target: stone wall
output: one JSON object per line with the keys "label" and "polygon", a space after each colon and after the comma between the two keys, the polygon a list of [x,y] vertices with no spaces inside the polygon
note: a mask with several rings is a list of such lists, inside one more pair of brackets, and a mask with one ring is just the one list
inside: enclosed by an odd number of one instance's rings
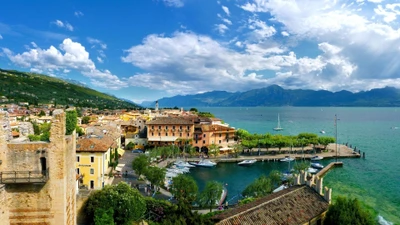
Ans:
{"label": "stone wall", "polygon": [[[42,143],[44,142],[15,144],[7,143],[5,136],[5,130],[0,127],[0,159],[4,161],[0,167],[0,171],[5,171],[16,170],[20,171],[33,170],[41,170],[40,157],[46,157],[46,165],[49,169],[49,180],[43,184],[6,184],[5,189],[0,191],[0,199],[4,200],[0,206],[0,218],[1,224],[20,225],[48,225],[52,224],[59,225],[72,225],[76,224],[75,162],[74,164],[76,151],[75,134],[65,137],[65,113],[61,110],[54,110],[51,130],[50,143]],[[0,113],[0,123],[4,117]]]}

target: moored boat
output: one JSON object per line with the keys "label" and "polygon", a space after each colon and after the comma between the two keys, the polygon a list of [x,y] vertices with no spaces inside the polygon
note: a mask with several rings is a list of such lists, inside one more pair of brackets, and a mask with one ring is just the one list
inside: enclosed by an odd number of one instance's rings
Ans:
{"label": "moored boat", "polygon": [[191,168],[196,166],[190,164],[190,163],[180,160],[178,161],[177,161],[173,164],[180,167],[187,167]]}
{"label": "moored boat", "polygon": [[248,160],[244,160],[238,163],[237,164],[241,166],[249,166],[254,164],[257,160],[253,159],[246,159]]}
{"label": "moored boat", "polygon": [[314,156],[311,158],[311,161],[318,161],[323,159],[323,157],[321,156],[316,156],[318,155]]}
{"label": "moored boat", "polygon": [[217,163],[213,162],[212,161],[207,159],[204,159],[198,162],[191,162],[190,164],[195,166],[198,167],[213,167],[217,165]]}
{"label": "moored boat", "polygon": [[318,163],[311,163],[311,167],[318,169],[323,169],[324,167],[322,164]]}
{"label": "moored boat", "polygon": [[317,169],[310,167],[309,167],[306,172],[313,174],[317,173],[319,171]]}
{"label": "moored boat", "polygon": [[286,157],[279,160],[282,162],[290,162],[294,160],[294,158],[292,158],[289,156],[284,156]]}

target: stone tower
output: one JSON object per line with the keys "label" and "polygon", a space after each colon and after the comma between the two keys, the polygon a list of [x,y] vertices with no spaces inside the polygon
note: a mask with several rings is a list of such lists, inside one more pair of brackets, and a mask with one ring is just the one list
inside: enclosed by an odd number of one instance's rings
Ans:
{"label": "stone tower", "polygon": [[66,126],[65,113],[61,110],[54,110],[51,128],[50,142],[9,143],[7,138],[10,131],[3,124],[7,124],[8,116],[6,112],[0,112],[0,185],[0,223],[6,225],[60,225],[76,225],[76,193],[75,189],[76,179],[75,165],[76,151],[76,140],[75,133],[69,136],[65,135]]}

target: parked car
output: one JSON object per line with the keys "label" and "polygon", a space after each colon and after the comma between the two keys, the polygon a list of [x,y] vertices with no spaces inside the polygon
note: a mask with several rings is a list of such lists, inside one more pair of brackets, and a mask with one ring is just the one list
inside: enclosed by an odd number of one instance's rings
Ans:
{"label": "parked car", "polygon": [[140,149],[136,149],[132,150],[132,153],[142,153],[144,152]]}

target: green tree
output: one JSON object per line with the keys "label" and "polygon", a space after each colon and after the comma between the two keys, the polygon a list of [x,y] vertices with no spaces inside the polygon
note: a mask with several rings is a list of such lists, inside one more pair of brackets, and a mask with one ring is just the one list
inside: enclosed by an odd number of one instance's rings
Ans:
{"label": "green tree", "polygon": [[90,121],[90,117],[89,116],[85,116],[83,117],[82,118],[82,122],[80,123],[84,124],[88,124]]}
{"label": "green tree", "polygon": [[208,154],[216,156],[218,156],[220,152],[219,146],[216,145],[216,144],[212,144],[209,146],[210,150],[208,153]]}
{"label": "green tree", "polygon": [[40,117],[47,115],[46,114],[42,109],[38,115]]}
{"label": "green tree", "polygon": [[308,162],[302,161],[304,162],[300,162],[298,163],[296,162],[293,167],[294,171],[299,174],[300,174],[301,171],[306,171],[307,169],[310,165]]}
{"label": "green tree", "polygon": [[280,171],[276,170],[272,170],[269,174],[268,178],[271,180],[273,186],[275,187],[279,186],[282,182],[281,177],[282,179],[282,173]]}
{"label": "green tree", "polygon": [[98,221],[110,221],[110,219],[107,219],[107,215],[103,216],[104,212],[107,214],[112,212],[113,221],[117,224],[131,224],[132,221],[136,221],[140,220],[143,216],[145,212],[146,208],[146,204],[143,196],[139,192],[138,190],[131,188],[127,183],[121,182],[114,186],[106,185],[102,190],[94,191],[89,197],[85,205],[84,209],[90,224],[95,224],[94,217],[95,219],[95,211],[100,210],[97,214],[98,214]]}
{"label": "green tree", "polygon": [[140,178],[141,175],[144,174],[146,170],[150,163],[149,164],[149,160],[147,156],[143,154],[141,154],[133,160],[132,164],[132,168],[138,176]]}
{"label": "green tree", "polygon": [[201,192],[199,201],[202,206],[205,206],[209,208],[211,213],[213,207],[215,207],[220,199],[223,189],[223,185],[220,183],[216,181],[208,181],[203,191]]}
{"label": "green tree", "polygon": [[114,213],[112,208],[105,209],[103,208],[96,208],[94,214],[94,224],[97,225],[112,225],[116,224],[114,222],[113,213]]}
{"label": "green tree", "polygon": [[198,112],[197,108],[192,108],[188,111],[194,112]]}
{"label": "green tree", "polygon": [[262,175],[250,184],[243,190],[242,194],[243,196],[252,197],[258,197],[265,196],[268,194],[272,193],[273,189],[272,180],[264,175]]}
{"label": "green tree", "polygon": [[39,125],[35,122],[31,122],[33,127],[34,133],[36,135],[40,135],[41,132],[40,129]]}
{"label": "green tree", "polygon": [[165,168],[151,167],[147,168],[144,173],[148,181],[150,181],[152,185],[156,186],[155,188],[157,191],[157,186],[161,186],[165,178],[166,171]]}
{"label": "green tree", "polygon": [[77,124],[77,112],[74,110],[70,110],[66,112],[66,135],[71,135],[75,129]]}
{"label": "green tree", "polygon": [[335,143],[335,138],[333,137],[329,137],[321,136],[323,137],[318,137],[318,143],[324,146],[325,150],[327,146],[328,145],[331,143]]}
{"label": "green tree", "polygon": [[129,142],[125,147],[126,150],[132,150],[135,146],[136,145],[132,142]]}
{"label": "green tree", "polygon": [[195,181],[192,177],[185,175],[181,174],[172,179],[172,183],[170,191],[180,204],[187,205],[190,207],[192,203],[196,200],[198,191],[198,187]]}
{"label": "green tree", "polygon": [[79,136],[83,136],[85,134],[82,128],[77,125],[75,129],[76,129],[76,132]]}
{"label": "green tree", "polygon": [[330,204],[324,223],[326,225],[345,225],[349,224],[362,225],[373,225],[377,224],[373,217],[371,213],[362,208],[359,202],[356,198],[354,199],[348,199],[344,197],[339,196],[334,204]]}
{"label": "green tree", "polygon": [[239,144],[235,144],[233,147],[233,153],[235,158],[239,157],[240,152],[243,150],[243,146]]}

